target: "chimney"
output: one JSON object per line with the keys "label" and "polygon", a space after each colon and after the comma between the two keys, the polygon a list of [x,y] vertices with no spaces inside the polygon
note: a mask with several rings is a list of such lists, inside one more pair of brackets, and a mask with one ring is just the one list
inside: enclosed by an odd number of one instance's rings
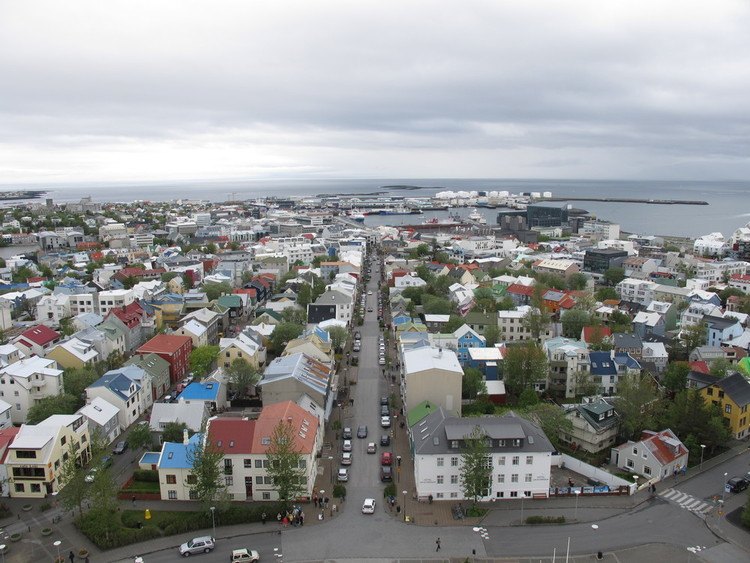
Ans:
{"label": "chimney", "polygon": [[183,430],[183,443],[184,445],[188,445],[189,443],[189,438],[188,429],[186,428],[184,429]]}

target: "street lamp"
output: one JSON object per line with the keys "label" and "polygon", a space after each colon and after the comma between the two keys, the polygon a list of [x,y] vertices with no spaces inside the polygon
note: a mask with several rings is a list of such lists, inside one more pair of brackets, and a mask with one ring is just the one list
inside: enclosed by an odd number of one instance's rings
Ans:
{"label": "street lamp", "polygon": [[701,450],[700,469],[702,472],[703,461],[704,455],[704,451],[706,447],[706,445],[704,444],[700,444]]}
{"label": "street lamp", "polygon": [[402,492],[403,496],[403,503],[404,521],[406,521],[406,508],[405,501],[406,495],[408,491],[407,490],[403,490]]}
{"label": "street lamp", "polygon": [[6,544],[1,544],[0,547],[0,553],[2,553],[2,559],[3,563],[5,563],[5,559],[4,555],[6,547],[7,547]]}
{"label": "street lamp", "polygon": [[211,505],[210,509],[212,517],[212,522],[213,536],[212,536],[215,542],[216,537],[215,524],[215,511],[216,507]]}
{"label": "street lamp", "polygon": [[[602,553],[601,551],[597,551],[597,560],[601,560],[602,558]],[[598,530],[599,526],[596,524],[592,524],[591,526],[594,531]]]}
{"label": "street lamp", "polygon": [[61,559],[60,554],[60,550],[59,548],[62,542],[59,540],[57,540],[52,544],[56,547],[57,551],[57,559],[59,560]]}
{"label": "street lamp", "polygon": [[727,480],[728,474],[726,471],[724,474],[724,485],[722,491],[722,502],[724,502],[725,498],[726,491],[727,485]]}
{"label": "street lamp", "polygon": [[578,520],[577,519],[578,500],[581,493],[581,489],[578,489],[574,491],[575,497],[576,499],[574,516],[574,520]]}

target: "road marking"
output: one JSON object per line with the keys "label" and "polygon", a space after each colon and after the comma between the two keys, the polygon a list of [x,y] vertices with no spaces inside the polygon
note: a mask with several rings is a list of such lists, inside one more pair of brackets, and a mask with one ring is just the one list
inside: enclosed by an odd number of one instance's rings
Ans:
{"label": "road marking", "polygon": [[713,505],[690,495],[674,489],[669,488],[658,495],[663,498],[701,516],[705,516],[713,509]]}

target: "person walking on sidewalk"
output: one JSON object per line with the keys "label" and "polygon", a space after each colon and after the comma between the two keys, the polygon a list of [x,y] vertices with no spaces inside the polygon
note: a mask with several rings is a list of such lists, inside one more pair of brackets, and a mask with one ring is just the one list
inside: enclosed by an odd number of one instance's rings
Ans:
{"label": "person walking on sidewalk", "polygon": [[436,540],[436,552],[440,551],[441,547],[441,541],[439,537]]}
{"label": "person walking on sidewalk", "polygon": [[74,563],[75,559],[75,555],[73,551],[70,551],[68,556],[70,560],[71,563]]}

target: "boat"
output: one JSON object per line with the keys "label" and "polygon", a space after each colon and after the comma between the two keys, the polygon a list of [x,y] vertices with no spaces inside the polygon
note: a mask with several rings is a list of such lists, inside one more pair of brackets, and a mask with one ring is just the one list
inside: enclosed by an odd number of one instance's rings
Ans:
{"label": "boat", "polygon": [[469,215],[468,214],[468,219],[473,222],[482,224],[486,224],[486,219],[480,214],[476,208],[475,207]]}

